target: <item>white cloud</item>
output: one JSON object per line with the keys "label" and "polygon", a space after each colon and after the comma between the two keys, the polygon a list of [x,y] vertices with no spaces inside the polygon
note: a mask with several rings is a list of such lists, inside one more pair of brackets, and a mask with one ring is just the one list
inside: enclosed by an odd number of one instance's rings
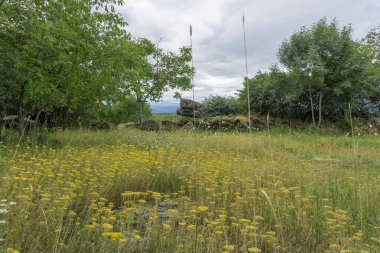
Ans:
{"label": "white cloud", "polygon": [[[193,27],[194,61],[197,72],[195,80],[196,99],[201,100],[210,94],[231,95],[242,86],[242,80],[245,73],[242,21],[242,14],[245,13],[246,23],[249,74],[252,75],[260,69],[265,70],[271,64],[277,62],[277,50],[281,43],[302,26],[309,26],[325,16],[330,20],[336,18],[341,25],[352,24],[354,31],[353,35],[357,40],[366,34],[370,29],[380,26],[380,0],[274,0],[270,1],[260,0],[190,0],[186,1],[170,0],[126,0],[126,4],[118,9],[125,18],[129,24],[127,30],[137,37],[145,37],[156,43],[162,38],[160,46],[168,50],[175,50],[184,45],[189,45],[189,28],[190,22]],[[172,101],[172,94],[168,93],[164,96],[164,101]],[[183,96],[192,97],[192,92],[185,92]]]}

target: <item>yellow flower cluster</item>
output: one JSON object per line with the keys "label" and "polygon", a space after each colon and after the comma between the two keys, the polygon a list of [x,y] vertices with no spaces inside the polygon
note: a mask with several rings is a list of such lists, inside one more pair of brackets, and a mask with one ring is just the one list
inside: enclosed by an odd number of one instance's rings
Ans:
{"label": "yellow flower cluster", "polygon": [[[67,147],[59,151],[45,148],[37,155],[26,152],[11,161],[10,172],[3,178],[3,188],[7,190],[7,198],[17,201],[17,205],[10,206],[11,218],[7,221],[6,242],[11,246],[26,251],[37,248],[42,252],[69,252],[75,249],[85,252],[148,252],[152,251],[163,252],[168,249],[174,252],[295,252],[360,252],[369,252],[379,248],[380,238],[373,236],[368,240],[362,226],[358,228],[351,211],[333,208],[334,203],[317,192],[305,191],[299,183],[281,172],[275,173],[269,163],[261,163],[261,167],[256,167],[257,160],[252,160],[250,154],[221,155],[219,150],[198,149],[190,151],[173,147],[148,150],[138,149],[134,144],[84,149]],[[378,226],[366,227],[367,232],[379,226],[379,221],[372,221]]]}

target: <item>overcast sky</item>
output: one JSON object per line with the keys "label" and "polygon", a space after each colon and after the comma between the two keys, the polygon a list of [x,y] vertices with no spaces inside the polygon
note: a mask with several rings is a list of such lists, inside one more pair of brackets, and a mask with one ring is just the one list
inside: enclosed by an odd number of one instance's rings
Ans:
{"label": "overcast sky", "polygon": [[[146,37],[156,44],[161,38],[160,47],[168,50],[175,51],[181,46],[190,44],[189,31],[189,24],[193,25],[193,49],[194,65],[197,71],[195,81],[195,94],[196,100],[201,100],[211,94],[216,95],[233,95],[235,91],[242,87],[242,80],[245,75],[245,67],[242,20],[243,13],[245,12],[249,75],[251,76],[259,70],[265,70],[273,63],[277,63],[277,51],[282,41],[290,37],[292,33],[298,30],[303,26],[309,26],[325,16],[329,21],[336,18],[341,26],[351,24],[354,30],[353,35],[354,39],[360,39],[372,28],[380,26],[380,0],[185,0],[125,0],[125,5],[117,10],[124,16],[129,25],[127,29],[134,37]],[[175,101],[169,92],[164,97],[163,102],[169,102]],[[191,98],[192,93],[186,91],[182,96]]]}

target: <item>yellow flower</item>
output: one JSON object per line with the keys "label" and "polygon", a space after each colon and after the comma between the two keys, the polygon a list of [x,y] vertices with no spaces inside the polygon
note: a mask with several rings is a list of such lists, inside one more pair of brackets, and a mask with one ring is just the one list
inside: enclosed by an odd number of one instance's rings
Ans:
{"label": "yellow flower", "polygon": [[208,209],[208,207],[206,206],[199,206],[198,209],[199,212],[206,212]]}
{"label": "yellow flower", "polygon": [[180,212],[176,209],[168,209],[167,212],[169,214],[177,214]]}
{"label": "yellow flower", "polygon": [[120,232],[105,232],[102,234],[102,236],[107,237],[108,237],[113,240],[119,240],[123,238],[123,234]]}
{"label": "yellow flower", "polygon": [[223,248],[224,250],[228,251],[232,251],[236,248],[235,247],[234,245],[225,245]]}
{"label": "yellow flower", "polygon": [[239,219],[239,222],[244,223],[250,223],[251,221],[247,219]]}
{"label": "yellow flower", "polygon": [[253,253],[258,253],[262,252],[261,249],[260,249],[256,247],[250,247],[252,248],[248,248],[248,252]]}
{"label": "yellow flower", "polygon": [[142,199],[140,200],[138,200],[138,202],[140,205],[144,205],[147,201]]}
{"label": "yellow flower", "polygon": [[166,223],[165,224],[164,222],[163,227],[165,230],[170,230],[171,229],[171,225]]}
{"label": "yellow flower", "polygon": [[196,229],[196,226],[194,225],[188,225],[187,228],[189,231],[192,231]]}
{"label": "yellow flower", "polygon": [[94,229],[97,227],[95,225],[89,224],[85,226],[87,227],[86,228],[90,229]]}
{"label": "yellow flower", "polygon": [[106,230],[112,230],[113,228],[113,226],[112,225],[108,223],[105,223],[101,226]]}
{"label": "yellow flower", "polygon": [[7,248],[7,253],[20,253],[18,250],[11,248]]}

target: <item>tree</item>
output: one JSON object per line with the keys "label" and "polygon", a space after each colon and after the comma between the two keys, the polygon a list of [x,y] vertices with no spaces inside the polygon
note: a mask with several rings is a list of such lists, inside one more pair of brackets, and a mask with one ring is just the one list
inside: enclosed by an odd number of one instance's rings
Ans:
{"label": "tree", "polygon": [[149,101],[153,101],[157,102],[162,98],[163,94],[171,89],[187,90],[191,89],[191,78],[194,73],[194,69],[188,64],[191,60],[191,49],[188,47],[181,47],[178,54],[171,52],[165,52],[146,39],[140,39],[138,42],[138,49],[136,49],[134,57],[136,64],[131,68],[125,71],[126,78],[125,89],[136,98],[140,105],[140,125],[144,120],[144,105]]}
{"label": "tree", "polygon": [[293,82],[290,74],[288,73],[281,72],[277,64],[270,67],[268,72],[259,71],[255,76],[249,79],[245,79],[243,89],[238,91],[238,95],[241,102],[246,101],[247,91],[247,85],[250,86],[251,108],[254,112],[261,115],[265,115],[269,112],[273,115],[281,116],[288,115],[291,113],[296,114],[298,109],[292,106],[292,102],[293,98],[291,94],[291,86]]}
{"label": "tree", "polygon": [[368,83],[366,78],[371,62],[369,56],[361,47],[360,43],[355,42],[351,37],[352,30],[350,26],[345,26],[339,30],[336,20],[328,24],[325,18],[308,28],[303,27],[299,32],[294,33],[288,41],[284,41],[278,52],[280,62],[286,67],[287,71],[293,74],[295,78],[295,83],[293,91],[298,91],[298,97],[305,96],[309,99],[313,123],[315,125],[314,109],[318,108],[318,127],[321,125],[323,114],[335,114],[346,110],[348,103],[355,104],[358,98],[364,96],[368,90]]}
{"label": "tree", "polygon": [[378,28],[373,29],[369,32],[368,33],[363,40],[362,39],[363,44],[368,45],[373,51],[373,57],[374,63],[380,65],[380,27],[376,27]]}
{"label": "tree", "polygon": [[[140,104],[132,97],[128,96],[124,99],[118,101],[114,103],[104,105],[101,107],[102,111],[99,115],[102,119],[108,122],[113,124],[117,124],[129,122],[136,122],[139,120]],[[144,106],[144,115],[151,115],[151,109],[148,103]]]}
{"label": "tree", "polygon": [[242,108],[242,104],[237,98],[231,97],[227,97],[211,95],[203,101],[202,111],[205,115],[210,116],[237,115],[242,113],[243,112]]}
{"label": "tree", "polygon": [[[75,110],[80,106],[89,105],[96,105],[109,98],[110,90],[114,90],[116,86],[115,70],[118,70],[120,59],[126,55],[121,55],[118,45],[130,41],[130,36],[121,28],[126,25],[122,18],[115,12],[114,5],[124,3],[119,0],[94,0],[82,1],[70,0],[64,1],[28,0],[16,1],[4,0],[0,6],[0,20],[2,25],[0,47],[0,58],[2,62],[0,69],[0,87],[7,87],[7,92],[0,95],[0,101],[3,105],[0,109],[4,111],[14,111],[16,106],[19,122],[19,133],[23,133],[25,115],[33,116],[38,121],[41,113],[47,114],[58,110],[69,112]],[[10,101],[11,107],[5,105],[5,101]]]}
{"label": "tree", "polygon": [[368,95],[366,100],[362,102],[362,105],[354,109],[358,109],[362,115],[367,115],[370,113],[380,115],[380,27],[373,29],[363,38],[362,42],[364,49],[368,50],[373,63],[369,69],[369,73],[368,80],[371,85],[371,89],[368,91]]}

